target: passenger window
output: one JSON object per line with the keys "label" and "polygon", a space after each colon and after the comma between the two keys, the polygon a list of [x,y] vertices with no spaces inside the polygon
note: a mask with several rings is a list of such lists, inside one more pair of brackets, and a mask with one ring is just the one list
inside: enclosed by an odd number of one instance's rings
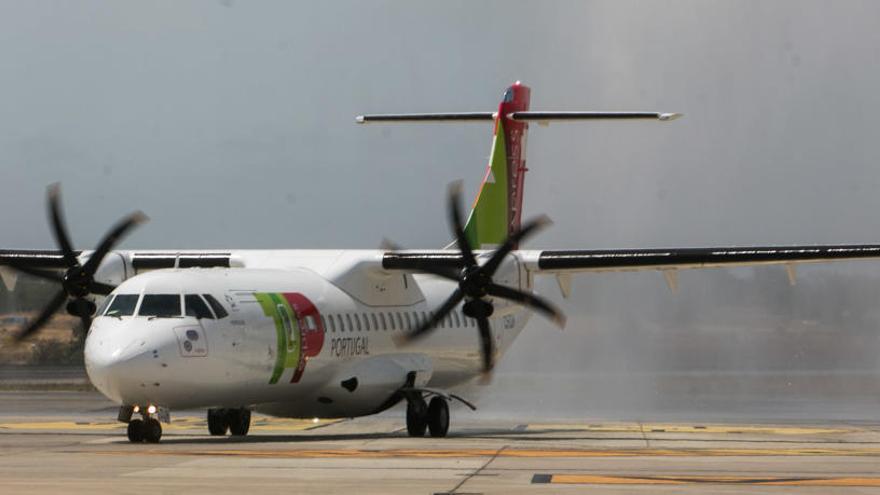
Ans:
{"label": "passenger window", "polygon": [[379,322],[381,326],[382,330],[387,330],[385,315],[384,313],[379,313]]}
{"label": "passenger window", "polygon": [[357,329],[358,333],[362,331],[362,326],[361,319],[359,314],[355,314],[354,316],[355,322]]}
{"label": "passenger window", "polygon": [[374,330],[379,330],[379,327],[377,317],[375,313],[371,313],[370,316],[371,322]]}
{"label": "passenger window", "polygon": [[364,323],[364,327],[366,331],[370,331],[371,329],[370,322],[368,316],[365,314],[362,315]]}
{"label": "passenger window", "polygon": [[156,317],[174,317],[181,316],[181,296],[178,294],[145,294],[138,313],[139,316]]}
{"label": "passenger window", "polygon": [[346,319],[350,333],[354,331],[354,327],[351,316],[350,314],[346,314]]}
{"label": "passenger window", "polygon": [[106,316],[129,316],[133,315],[140,295],[121,294],[115,296],[112,303],[106,313]]}
{"label": "passenger window", "polygon": [[404,313],[404,314],[406,321],[406,327],[404,327],[408,330],[410,330],[414,327],[412,327],[412,322],[409,313]]}
{"label": "passenger window", "polygon": [[327,323],[329,323],[330,333],[335,333],[336,332],[335,321],[333,317],[333,315],[327,315],[325,325],[325,332],[327,327]]}
{"label": "passenger window", "polygon": [[339,332],[344,332],[345,329],[344,322],[342,315],[336,315],[337,325]]}
{"label": "passenger window", "polygon": [[199,319],[214,319],[214,317],[207,305],[199,295],[191,294],[184,295],[185,314]]}
{"label": "passenger window", "polygon": [[451,314],[454,320],[454,323],[456,327],[460,327],[461,325],[461,323],[459,319],[458,312],[456,311],[452,311]]}
{"label": "passenger window", "polygon": [[397,325],[398,323],[397,327],[399,330],[403,330],[407,327],[405,327],[402,315],[400,312],[396,312]]}
{"label": "passenger window", "polygon": [[323,329],[324,333],[326,333],[328,328],[325,318],[322,314],[321,316],[320,314],[321,326]]}
{"label": "passenger window", "polygon": [[212,295],[208,294],[203,294],[205,299],[213,310],[216,315],[217,319],[222,319],[228,316],[228,313],[222,305]]}

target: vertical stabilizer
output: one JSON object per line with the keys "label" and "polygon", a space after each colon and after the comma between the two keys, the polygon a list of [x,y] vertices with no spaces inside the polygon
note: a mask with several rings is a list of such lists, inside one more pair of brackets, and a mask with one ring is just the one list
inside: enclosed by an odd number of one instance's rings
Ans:
{"label": "vertical stabilizer", "polygon": [[517,81],[505,91],[495,117],[494,138],[488,166],[465,227],[465,232],[473,247],[483,249],[502,244],[509,234],[518,229],[521,221],[524,179],[526,168],[525,152],[528,123],[514,120],[508,116],[514,113],[528,110],[531,90]]}

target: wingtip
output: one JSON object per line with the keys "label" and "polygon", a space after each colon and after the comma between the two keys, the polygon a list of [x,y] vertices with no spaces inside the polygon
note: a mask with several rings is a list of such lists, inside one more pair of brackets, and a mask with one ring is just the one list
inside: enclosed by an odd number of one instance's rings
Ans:
{"label": "wingtip", "polygon": [[355,117],[355,121],[357,124],[361,124],[365,123],[365,116],[363,115],[359,115]]}
{"label": "wingtip", "polygon": [[682,117],[684,115],[681,113],[676,113],[672,112],[674,113],[661,113],[659,117],[660,122],[661,121],[670,121],[678,119]]}

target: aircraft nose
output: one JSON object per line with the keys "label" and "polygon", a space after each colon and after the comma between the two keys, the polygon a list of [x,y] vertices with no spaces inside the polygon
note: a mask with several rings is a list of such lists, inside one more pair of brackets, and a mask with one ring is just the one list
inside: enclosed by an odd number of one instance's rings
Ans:
{"label": "aircraft nose", "polygon": [[177,346],[172,329],[154,325],[138,330],[122,322],[112,321],[94,325],[86,342],[85,355],[86,370],[94,386],[105,395],[115,401],[124,404],[146,403],[161,385],[162,370],[167,366],[167,360],[173,357],[177,351]]}

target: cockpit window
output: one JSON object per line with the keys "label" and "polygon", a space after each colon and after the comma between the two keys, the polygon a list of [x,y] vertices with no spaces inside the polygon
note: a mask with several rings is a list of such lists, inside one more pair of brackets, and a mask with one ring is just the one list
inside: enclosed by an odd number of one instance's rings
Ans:
{"label": "cockpit window", "polygon": [[95,314],[99,316],[105,315],[104,314],[112,301],[114,296],[112,295],[108,295],[103,301],[101,305],[98,309]]}
{"label": "cockpit window", "polygon": [[114,298],[104,316],[129,316],[133,315],[140,295],[132,294],[117,294]]}
{"label": "cockpit window", "polygon": [[208,294],[202,294],[208,303],[214,311],[218,320],[226,317],[228,313],[222,305],[212,295]]}
{"label": "cockpit window", "polygon": [[199,319],[214,319],[214,317],[207,305],[204,301],[201,296],[193,294],[188,294],[184,296],[185,310],[185,314]]}
{"label": "cockpit window", "polygon": [[507,88],[503,95],[503,102],[512,102],[513,100],[514,95],[513,88]]}
{"label": "cockpit window", "polygon": [[138,313],[139,316],[168,317],[172,317],[181,316],[181,298],[179,294],[145,294]]}

